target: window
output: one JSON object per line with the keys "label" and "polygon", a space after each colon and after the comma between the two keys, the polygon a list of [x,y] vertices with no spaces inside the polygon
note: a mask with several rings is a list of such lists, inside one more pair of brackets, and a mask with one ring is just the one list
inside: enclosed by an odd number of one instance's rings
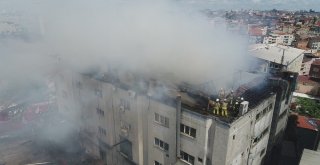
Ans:
{"label": "window", "polygon": [[103,128],[99,126],[98,129],[100,135],[102,135],[106,136],[106,130]]}
{"label": "window", "polygon": [[132,143],[128,140],[127,139],[120,136],[120,152],[126,157],[131,160],[132,160]]}
{"label": "window", "polygon": [[100,148],[99,150],[100,158],[101,160],[106,161],[106,151]]}
{"label": "window", "polygon": [[194,157],[188,154],[183,151],[180,151],[180,155],[181,159],[182,160],[192,165],[194,165]]}
{"label": "window", "polygon": [[282,113],[279,117],[279,121],[280,120],[286,116],[287,115],[286,110],[283,112]]}
{"label": "window", "polygon": [[124,99],[120,99],[120,106],[121,106],[126,110],[130,110],[130,102],[128,100]]}
{"label": "window", "polygon": [[97,112],[98,115],[103,116],[104,116],[104,111],[99,108],[96,108]]}
{"label": "window", "polygon": [[267,106],[262,112],[264,114],[267,112],[268,108]]}
{"label": "window", "polygon": [[154,165],[163,165],[157,161],[154,161]]}
{"label": "window", "polygon": [[319,68],[313,68],[314,73],[315,72],[319,72]]}
{"label": "window", "polygon": [[183,134],[190,136],[194,138],[196,138],[196,129],[193,128],[185,125],[183,124],[181,124],[180,127],[180,132]]}
{"label": "window", "polygon": [[161,149],[165,151],[168,151],[169,149],[169,144],[157,138],[155,138],[154,141],[155,146],[156,146]]}
{"label": "window", "polygon": [[102,98],[102,91],[98,89],[95,89],[95,95],[101,98]]}
{"label": "window", "polygon": [[263,149],[262,151],[261,149],[260,157],[262,157],[265,152],[265,149]]}
{"label": "window", "polygon": [[269,110],[271,110],[273,108],[273,104],[271,103],[269,106]]}
{"label": "window", "polygon": [[198,157],[198,161],[202,163],[203,161],[203,159]]}
{"label": "window", "polygon": [[259,120],[260,118],[260,114],[259,112],[256,116],[256,120]]}
{"label": "window", "polygon": [[255,138],[254,138],[253,142],[254,144],[258,142],[268,133],[269,127],[267,127],[260,135]]}
{"label": "window", "polygon": [[157,113],[155,113],[155,122],[156,122],[164,126],[169,127],[169,119],[168,118],[161,115]]}

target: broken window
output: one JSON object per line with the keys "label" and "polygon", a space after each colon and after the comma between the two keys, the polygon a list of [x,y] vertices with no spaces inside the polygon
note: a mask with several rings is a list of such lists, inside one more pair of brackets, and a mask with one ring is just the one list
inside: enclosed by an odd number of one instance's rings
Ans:
{"label": "broken window", "polygon": [[132,160],[132,144],[129,140],[125,138],[120,136],[120,152],[124,155],[129,159]]}

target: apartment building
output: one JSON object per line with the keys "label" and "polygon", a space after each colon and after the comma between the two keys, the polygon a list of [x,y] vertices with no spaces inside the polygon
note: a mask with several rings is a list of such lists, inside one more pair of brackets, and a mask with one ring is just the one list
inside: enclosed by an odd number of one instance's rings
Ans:
{"label": "apartment building", "polygon": [[307,46],[308,46],[308,48],[312,49],[314,52],[315,50],[315,52],[320,50],[320,37],[319,36],[317,37],[313,37],[309,38]]}
{"label": "apartment building", "polygon": [[263,42],[265,44],[279,44],[289,46],[291,45],[295,38],[293,34],[279,33],[272,33],[268,35],[269,36],[264,37]]}
{"label": "apartment building", "polygon": [[299,75],[309,75],[310,70],[312,63],[318,59],[318,57],[313,55],[312,53],[304,53],[304,55],[303,59],[299,73]]}
{"label": "apartment building", "polygon": [[[279,78],[257,80],[241,86],[233,93],[220,92],[216,95],[208,95],[194,88],[169,84],[165,84],[153,79],[146,81],[140,79],[139,81],[128,74],[124,76],[95,72],[82,74],[65,70],[59,72],[56,82],[58,110],[79,126],[79,133],[82,140],[82,146],[87,153],[102,160],[107,164],[174,165],[182,165],[186,164],[195,165],[226,164],[230,165],[261,164],[267,152],[271,133],[273,140],[279,129],[284,129],[287,115],[286,105],[290,103],[291,89],[294,81]],[[213,112],[218,102],[226,105],[227,109]],[[217,98],[225,102],[216,101],[214,105],[210,104]],[[281,116],[281,119],[273,119],[277,110],[276,117]],[[289,98],[283,103],[281,98]],[[272,130],[274,124],[277,131]],[[287,73],[284,77],[291,74]],[[228,113],[223,115],[224,111]]]}
{"label": "apartment building", "polygon": [[303,61],[304,55],[305,50],[290,47],[276,44],[255,44],[250,46],[249,50],[249,54],[253,57],[258,60],[259,65],[256,69],[257,72],[270,73],[277,73],[281,71],[299,72],[301,70],[301,66]]}

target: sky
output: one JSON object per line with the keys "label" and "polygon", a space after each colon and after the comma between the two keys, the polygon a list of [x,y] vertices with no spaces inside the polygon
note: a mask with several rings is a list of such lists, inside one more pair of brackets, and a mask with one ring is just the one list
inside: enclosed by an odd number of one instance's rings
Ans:
{"label": "sky", "polygon": [[320,0],[177,0],[179,1],[194,5],[199,7],[199,8],[220,9],[263,9],[261,10],[270,9],[276,9],[297,10],[307,10],[312,9],[318,11],[320,11]]}
{"label": "sky", "polygon": [[[235,9],[259,9],[263,10],[268,9],[275,9],[298,10],[307,10],[312,9],[318,11],[320,11],[320,0],[171,0],[173,1],[177,1],[183,3],[187,5],[192,5],[193,7],[197,7],[200,9],[228,9],[226,10]],[[19,2],[19,3],[15,3],[16,8],[18,4],[20,4],[23,8],[27,4],[34,4],[34,3],[38,4],[42,3],[49,4],[48,2],[53,2],[56,0],[0,0],[0,7],[6,4],[14,4],[11,2]],[[118,0],[121,1],[129,1],[127,0]],[[66,2],[69,0],[64,1]]]}

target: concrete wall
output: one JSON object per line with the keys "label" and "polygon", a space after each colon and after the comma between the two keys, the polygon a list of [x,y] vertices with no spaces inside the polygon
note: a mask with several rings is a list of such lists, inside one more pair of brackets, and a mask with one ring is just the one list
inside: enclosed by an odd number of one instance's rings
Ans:
{"label": "concrete wall", "polygon": [[[57,94],[58,104],[61,111],[67,115],[72,116],[73,120],[78,121],[80,132],[83,133],[87,140],[83,141],[83,145],[89,154],[99,157],[99,151],[101,147],[99,140],[107,145],[106,154],[106,164],[153,164],[156,160],[164,165],[177,164],[185,164],[185,162],[181,161],[177,152],[177,132],[180,137],[178,144],[181,150],[193,156],[195,165],[246,165],[248,161],[254,164],[260,164],[264,156],[261,151],[266,149],[269,136],[269,132],[257,143],[253,144],[252,141],[255,137],[259,136],[263,130],[271,125],[272,114],[274,109],[270,110],[263,114],[261,118],[256,121],[256,115],[264,110],[270,104],[274,104],[276,99],[275,95],[271,95],[259,105],[244,115],[235,120],[232,124],[223,122],[218,118],[211,116],[205,116],[190,110],[182,108],[180,119],[182,124],[196,129],[196,138],[185,135],[177,129],[177,109],[176,105],[168,105],[162,102],[157,101],[145,95],[137,95],[132,91],[123,89],[107,83],[79,74],[71,74],[71,72],[64,72],[60,81],[58,77]],[[127,159],[120,152],[121,137],[127,139],[132,145],[132,158]],[[169,150],[165,151],[157,147],[154,143],[155,137],[169,144]],[[168,126],[161,125],[155,121],[155,113],[168,118],[169,123]],[[122,100],[126,100],[130,108],[126,109],[122,104]],[[99,131],[99,126],[107,131],[105,135]],[[286,121],[281,120],[279,126],[284,127]],[[281,109],[286,108],[287,104],[281,103]],[[97,109],[103,111],[104,115],[98,114]]]}
{"label": "concrete wall", "polygon": [[[176,127],[176,107],[171,106],[152,100],[150,100],[150,106],[148,109],[148,117],[141,120],[148,120],[147,124],[148,128],[147,137],[148,135],[148,150],[147,148],[148,156],[148,163],[146,164],[153,164],[155,160],[164,165],[165,164],[174,164],[176,161],[176,132],[179,131]],[[169,151],[167,152],[161,149],[154,145],[154,141],[155,137],[169,144]],[[169,120],[169,126],[167,127],[156,122],[155,119],[155,113],[157,113],[162,116],[167,117]]]}
{"label": "concrete wall", "polygon": [[289,64],[288,63],[287,70],[290,71],[295,72],[299,73],[299,72],[301,68],[302,63],[304,55],[302,53],[300,56],[295,59]]}
{"label": "concrete wall", "polygon": [[[181,133],[180,139],[181,141],[181,150],[195,157],[195,165],[199,165],[206,164],[206,159],[208,155],[209,135],[209,130],[211,126],[212,122],[212,119],[206,117],[191,111],[184,109],[182,112],[181,119],[181,123],[185,125],[193,128],[196,129],[196,137],[194,138],[185,134]],[[198,158],[203,159],[201,163]]]}

